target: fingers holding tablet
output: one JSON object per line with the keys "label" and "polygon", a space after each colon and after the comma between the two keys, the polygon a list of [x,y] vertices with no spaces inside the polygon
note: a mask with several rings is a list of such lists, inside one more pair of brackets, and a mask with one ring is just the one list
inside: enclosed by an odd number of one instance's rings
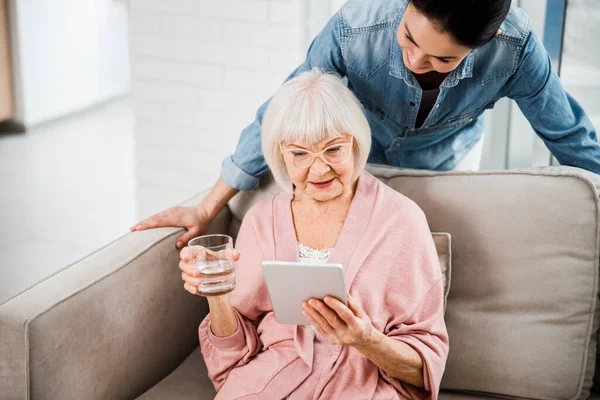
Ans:
{"label": "fingers holding tablet", "polygon": [[330,296],[326,296],[323,301],[316,299],[311,299],[303,304],[303,313],[313,325],[318,334],[323,336],[330,344],[358,346],[364,342],[373,328],[370,319],[364,312],[357,302],[348,295],[348,307],[337,299]]}

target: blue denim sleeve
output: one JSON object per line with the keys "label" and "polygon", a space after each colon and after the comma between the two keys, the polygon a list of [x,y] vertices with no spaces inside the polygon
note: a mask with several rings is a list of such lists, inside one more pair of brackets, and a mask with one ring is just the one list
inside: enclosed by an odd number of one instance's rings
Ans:
{"label": "blue denim sleeve", "polygon": [[508,97],[515,100],[537,134],[545,143],[550,151],[562,165],[567,165],[582,168],[600,175],[600,150],[595,129],[582,107],[572,96],[565,91],[558,76],[552,67],[550,57],[536,34],[532,31],[528,38],[515,73],[508,83]]}
{"label": "blue denim sleeve", "polygon": [[[261,145],[261,128],[262,118],[269,104],[270,98],[257,111],[255,120],[243,130],[233,155],[227,157],[223,162],[221,170],[221,179],[229,186],[239,190],[254,190],[258,185],[260,176],[266,172],[268,168],[263,157]],[[342,15],[338,12],[331,19],[322,31],[318,34],[309,47],[305,61],[289,75],[286,81],[305,71],[318,67],[326,71],[333,71],[342,76],[346,74],[344,61],[342,56],[341,39]]]}

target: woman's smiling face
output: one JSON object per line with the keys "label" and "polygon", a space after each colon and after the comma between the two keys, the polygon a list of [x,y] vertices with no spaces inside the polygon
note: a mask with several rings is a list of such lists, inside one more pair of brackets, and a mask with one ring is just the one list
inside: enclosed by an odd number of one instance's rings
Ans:
{"label": "woman's smiling face", "polygon": [[330,165],[324,162],[320,157],[316,157],[310,167],[306,168],[300,168],[295,165],[294,157],[306,150],[317,153],[327,149],[332,152],[340,151],[337,145],[345,144],[346,146],[351,142],[352,138],[348,133],[335,138],[327,139],[313,145],[309,145],[296,143],[286,143],[282,144],[282,150],[292,150],[284,152],[284,159],[288,174],[295,188],[294,192],[298,195],[298,192],[315,200],[323,202],[337,198],[348,190],[352,190],[352,179],[354,171],[354,152],[350,148],[350,153],[346,161],[337,165]]}
{"label": "woman's smiling face", "polygon": [[455,69],[469,53],[472,49],[457,43],[451,35],[440,31],[438,27],[409,3],[399,26],[397,34],[397,40],[402,50],[403,62],[408,69],[415,74],[422,74],[434,71],[441,73],[448,73]]}

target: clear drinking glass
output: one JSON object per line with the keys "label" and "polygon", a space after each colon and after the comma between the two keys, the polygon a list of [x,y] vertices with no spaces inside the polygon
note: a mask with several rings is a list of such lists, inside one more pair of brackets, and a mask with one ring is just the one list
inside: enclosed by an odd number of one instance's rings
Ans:
{"label": "clear drinking glass", "polygon": [[188,246],[200,246],[204,248],[205,253],[197,257],[194,262],[200,273],[201,283],[198,289],[199,294],[205,296],[213,296],[222,295],[232,291],[236,286],[233,255],[233,241],[231,237],[227,235],[217,234],[211,234],[197,237],[189,241]]}

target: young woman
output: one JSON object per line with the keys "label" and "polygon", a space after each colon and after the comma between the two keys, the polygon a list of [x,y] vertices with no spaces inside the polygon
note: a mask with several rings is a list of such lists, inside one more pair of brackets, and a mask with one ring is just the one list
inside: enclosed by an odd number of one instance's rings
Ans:
{"label": "young woman", "polygon": [[[594,128],[580,105],[564,90],[545,49],[531,27],[529,18],[522,10],[510,6],[512,0],[374,0],[370,1],[350,0],[333,17],[311,44],[305,61],[291,74],[290,78],[315,67],[334,72],[346,78],[348,87],[362,103],[372,132],[372,145],[368,162],[429,170],[477,169],[483,129],[483,112],[504,96],[514,99],[538,134],[561,164],[574,166],[600,173],[600,150]],[[237,191],[254,189],[267,168],[261,149],[261,124],[268,101],[259,108],[255,121],[242,132],[235,154],[223,160],[221,176],[208,196],[196,207],[176,207],[153,216],[132,227],[139,230],[161,226],[180,226],[188,229],[178,240],[178,248],[199,234]],[[474,158],[474,165],[466,166],[460,163]]]}

